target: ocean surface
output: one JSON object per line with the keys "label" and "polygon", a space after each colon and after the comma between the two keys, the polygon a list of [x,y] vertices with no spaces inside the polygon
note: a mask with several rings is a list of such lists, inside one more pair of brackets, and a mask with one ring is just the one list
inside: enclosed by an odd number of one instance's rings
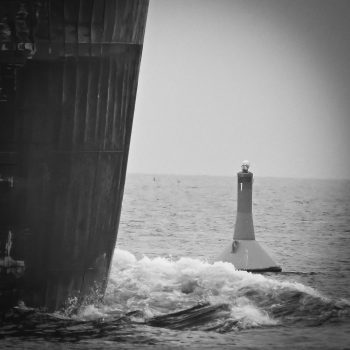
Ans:
{"label": "ocean surface", "polygon": [[90,302],[76,310],[75,300],[71,300],[71,307],[53,314],[47,314],[21,306],[14,310],[0,328],[0,349],[206,349],[350,349],[350,180],[323,180],[268,178],[255,177],[253,189],[253,214],[256,238],[282,268],[282,273],[255,274],[236,270],[232,264],[216,261],[216,257],[232,241],[236,209],[236,177],[134,175],[128,174],[126,184],[119,234],[106,294],[103,302]]}

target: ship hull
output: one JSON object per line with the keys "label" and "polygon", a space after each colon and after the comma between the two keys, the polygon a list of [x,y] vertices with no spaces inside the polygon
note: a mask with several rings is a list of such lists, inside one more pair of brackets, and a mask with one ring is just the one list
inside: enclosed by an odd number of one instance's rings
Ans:
{"label": "ship hull", "polygon": [[[0,259],[1,276],[0,289],[2,310],[21,300],[27,305],[44,307],[52,311],[62,307],[71,299],[100,298],[103,294],[117,237],[127,163],[148,2],[143,0],[48,1],[18,1],[10,8],[1,2],[0,11],[18,22],[18,13],[27,11],[26,20],[28,31],[26,50],[18,50],[18,42],[12,51],[0,52],[2,72],[10,72],[13,76],[2,78],[2,96],[0,104],[2,123],[0,173],[3,180],[0,184],[1,198]],[[19,40],[17,25],[13,41]]]}

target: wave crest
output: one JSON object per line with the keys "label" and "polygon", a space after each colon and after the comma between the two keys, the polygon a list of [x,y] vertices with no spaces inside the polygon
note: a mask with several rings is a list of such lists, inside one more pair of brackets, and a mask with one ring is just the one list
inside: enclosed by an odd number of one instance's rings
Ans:
{"label": "wave crest", "polygon": [[[349,306],[343,305],[339,308],[339,302],[327,298],[316,290],[300,283],[287,281],[280,281],[267,276],[236,270],[232,264],[221,262],[212,263],[190,258],[181,258],[175,261],[170,258],[157,257],[153,259],[146,257],[137,260],[131,253],[117,249],[105,298],[104,305],[109,311],[116,310],[127,313],[134,312],[142,313],[144,319],[152,324],[161,317],[166,316],[163,320],[165,325],[181,324],[188,328],[226,330],[234,328],[244,329],[252,327],[293,323],[318,324],[345,315],[349,316]],[[193,308],[199,307],[194,315]]]}

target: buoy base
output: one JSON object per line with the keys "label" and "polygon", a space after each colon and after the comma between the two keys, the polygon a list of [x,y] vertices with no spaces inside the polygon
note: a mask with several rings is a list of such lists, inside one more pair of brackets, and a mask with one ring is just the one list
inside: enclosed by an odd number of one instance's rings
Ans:
{"label": "buoy base", "polygon": [[222,253],[216,260],[218,261],[229,262],[233,264],[237,270],[242,270],[250,272],[281,272],[282,270],[272,259],[256,240],[233,240],[227,246]]}

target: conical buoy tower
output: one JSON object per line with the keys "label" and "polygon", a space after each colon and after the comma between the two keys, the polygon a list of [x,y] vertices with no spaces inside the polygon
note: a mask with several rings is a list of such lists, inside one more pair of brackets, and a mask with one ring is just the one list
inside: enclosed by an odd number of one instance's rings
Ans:
{"label": "conical buoy tower", "polygon": [[236,221],[233,240],[222,253],[217,260],[231,263],[238,269],[253,272],[279,272],[282,270],[272,259],[255,239],[255,236],[252,213],[252,195],[253,173],[249,172],[249,161],[243,161],[242,166],[242,171],[237,174],[237,210]]}

